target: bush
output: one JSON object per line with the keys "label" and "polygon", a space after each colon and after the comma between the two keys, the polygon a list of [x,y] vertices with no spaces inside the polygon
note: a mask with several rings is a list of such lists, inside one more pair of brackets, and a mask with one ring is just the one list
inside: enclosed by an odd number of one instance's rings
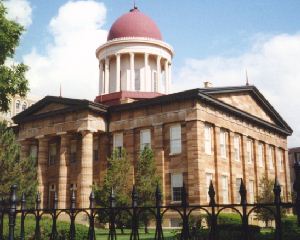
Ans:
{"label": "bush", "polygon": [[240,215],[235,213],[220,213],[218,216],[218,224],[222,225],[223,224],[235,224],[239,225],[243,223],[242,222]]}
{"label": "bush", "polygon": [[[49,218],[45,218],[45,217],[40,221],[41,239],[41,240],[50,238],[52,227],[52,220]],[[27,216],[25,222],[25,239],[30,239],[28,240],[34,239],[35,227],[35,221],[34,217],[30,216]],[[70,223],[68,222],[62,221],[58,221],[57,224],[58,239],[69,239],[69,235]],[[81,240],[88,239],[88,227],[85,226],[80,224],[75,224],[76,234],[76,240]],[[20,217],[17,217],[16,221],[15,232],[15,237],[19,237],[20,235]],[[4,239],[7,239],[8,233],[8,219],[4,217]]]}

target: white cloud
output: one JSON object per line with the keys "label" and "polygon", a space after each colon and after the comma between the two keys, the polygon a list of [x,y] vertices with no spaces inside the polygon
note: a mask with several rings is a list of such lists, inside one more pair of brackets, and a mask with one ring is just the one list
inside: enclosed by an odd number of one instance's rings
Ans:
{"label": "white cloud", "polygon": [[271,37],[266,39],[255,42],[252,49],[240,56],[229,58],[219,56],[200,59],[187,59],[183,67],[179,69],[174,80],[173,91],[202,87],[204,81],[208,81],[212,82],[214,86],[229,86],[244,85],[246,81],[245,72],[247,68],[250,83],[255,85],[266,97],[275,108],[294,130],[293,136],[289,138],[289,147],[300,146],[300,130],[299,126],[300,114],[300,81],[300,34],[290,35],[285,34]]}
{"label": "white cloud", "polygon": [[53,42],[46,47],[45,54],[41,54],[35,48],[28,54],[24,56],[24,63],[30,67],[27,76],[30,82],[31,93],[41,96],[50,95],[59,95],[60,83],[62,86],[62,95],[65,97],[94,99],[98,92],[98,63],[95,55],[95,51],[98,46],[106,41],[107,31],[101,29],[104,23],[106,16],[106,9],[103,3],[90,0],[91,1],[70,1],[60,7],[57,16],[53,17],[49,24],[49,30],[53,38]]}
{"label": "white cloud", "polygon": [[9,1],[4,1],[4,5],[7,9],[7,15],[8,19],[13,20],[24,26],[25,28],[29,27],[32,22],[32,9],[30,4],[29,1],[25,0],[7,0]]}

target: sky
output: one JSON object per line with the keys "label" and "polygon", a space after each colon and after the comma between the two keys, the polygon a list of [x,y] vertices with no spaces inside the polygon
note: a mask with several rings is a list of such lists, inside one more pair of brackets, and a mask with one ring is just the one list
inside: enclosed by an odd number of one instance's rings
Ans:
{"label": "sky", "polygon": [[[245,84],[247,70],[249,81],[258,88],[293,129],[293,136],[289,138],[289,147],[300,146],[300,130],[299,126],[300,112],[300,83],[300,1],[296,0],[238,0],[188,0],[184,1],[172,0],[136,0],[136,5],[156,22],[162,33],[164,41],[172,45],[174,49],[172,91],[175,92],[193,88],[203,87],[203,81],[209,81],[215,86],[236,86]],[[64,97],[93,99],[97,95],[98,77],[98,64],[95,55],[95,49],[106,41],[106,37],[111,25],[118,17],[127,12],[133,5],[133,0],[89,0],[83,1],[55,0],[5,0],[5,4],[8,10],[8,17],[21,23],[26,29],[16,53],[14,62],[23,62],[31,68],[26,75],[30,82],[31,94],[42,97],[46,95],[58,95],[60,86]]]}

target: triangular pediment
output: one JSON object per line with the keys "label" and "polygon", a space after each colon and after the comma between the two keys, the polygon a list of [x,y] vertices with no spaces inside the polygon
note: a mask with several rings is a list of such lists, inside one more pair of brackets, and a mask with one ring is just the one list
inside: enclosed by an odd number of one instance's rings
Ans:
{"label": "triangular pediment", "polygon": [[218,99],[241,110],[259,118],[265,121],[275,124],[275,122],[267,111],[263,109],[263,106],[255,99],[254,98],[249,92],[243,92],[239,93],[237,92],[235,93],[218,94],[214,96],[214,97]]}
{"label": "triangular pediment", "polygon": [[15,116],[13,119],[15,123],[41,118],[50,117],[48,116],[63,114],[67,112],[72,112],[76,111],[89,110],[94,111],[92,112],[106,113],[107,109],[107,106],[82,99],[74,99],[51,96],[47,96],[24,111]]}
{"label": "triangular pediment", "polygon": [[56,103],[48,103],[50,104],[46,105],[39,110],[32,114],[35,115],[43,114],[43,113],[55,111],[67,108],[69,107],[68,105]]}
{"label": "triangular pediment", "polygon": [[213,88],[209,88],[201,89],[201,93],[202,92],[214,98],[247,114],[248,114],[254,118],[256,118],[268,123],[276,127],[283,129],[290,134],[292,133],[292,129],[290,127],[283,119],[280,115],[269,102],[260,92],[255,86],[239,86],[237,87],[229,87]]}

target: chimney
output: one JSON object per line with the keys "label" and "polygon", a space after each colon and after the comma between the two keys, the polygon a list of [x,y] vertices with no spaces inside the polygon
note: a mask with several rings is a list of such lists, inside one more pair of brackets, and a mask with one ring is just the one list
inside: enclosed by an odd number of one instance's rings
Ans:
{"label": "chimney", "polygon": [[209,88],[213,87],[213,84],[211,82],[207,81],[205,81],[204,84],[204,88]]}

